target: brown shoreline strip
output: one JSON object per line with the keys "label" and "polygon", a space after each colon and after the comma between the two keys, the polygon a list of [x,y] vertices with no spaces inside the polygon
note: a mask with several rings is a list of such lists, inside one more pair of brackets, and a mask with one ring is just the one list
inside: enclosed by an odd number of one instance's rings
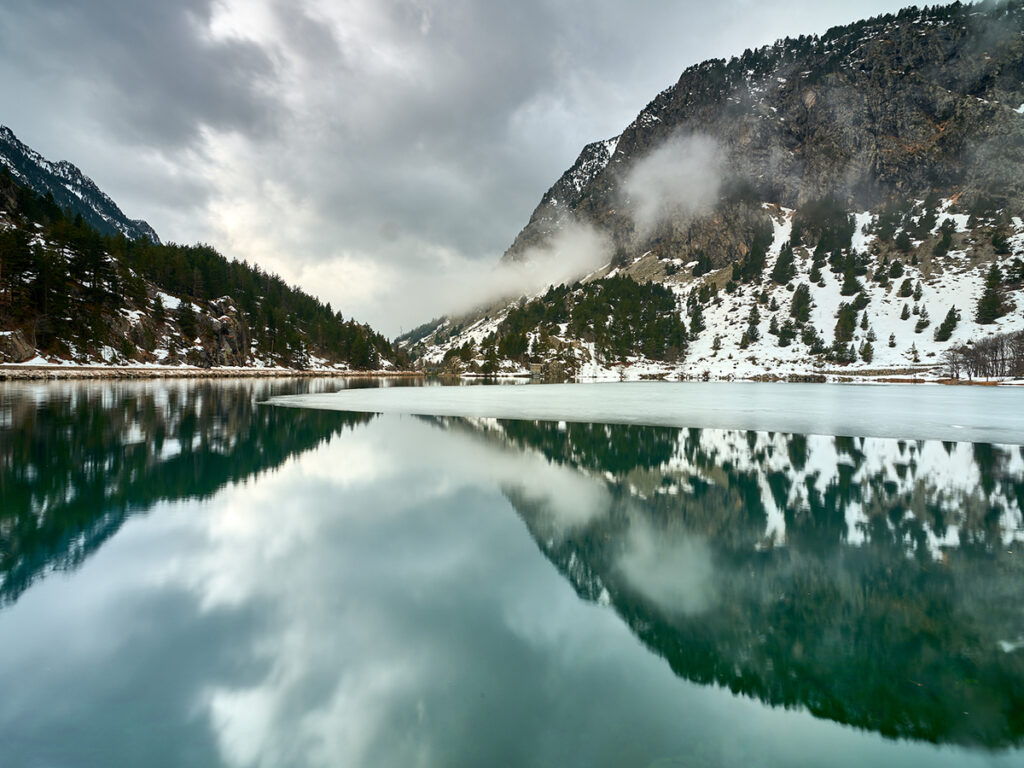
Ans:
{"label": "brown shoreline strip", "polygon": [[293,378],[297,377],[316,378],[391,378],[420,377],[422,373],[414,371],[359,371],[242,368],[144,368],[109,366],[42,366],[0,365],[0,381],[95,379],[149,379],[172,378]]}

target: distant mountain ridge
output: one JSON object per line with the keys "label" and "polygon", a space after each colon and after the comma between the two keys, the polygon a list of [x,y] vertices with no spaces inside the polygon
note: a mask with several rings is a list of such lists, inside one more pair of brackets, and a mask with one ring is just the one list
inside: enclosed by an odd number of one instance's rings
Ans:
{"label": "distant mountain ridge", "polygon": [[52,195],[55,203],[62,208],[81,215],[86,222],[103,234],[111,235],[121,233],[133,241],[144,237],[155,243],[161,243],[157,233],[146,221],[127,217],[115,202],[75,165],[67,161],[52,162],[19,140],[10,128],[0,125],[0,163],[8,168],[13,176],[41,196]]}

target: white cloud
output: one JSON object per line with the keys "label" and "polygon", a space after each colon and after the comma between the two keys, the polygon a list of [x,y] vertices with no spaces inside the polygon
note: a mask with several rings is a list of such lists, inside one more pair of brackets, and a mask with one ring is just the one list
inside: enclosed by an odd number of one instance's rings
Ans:
{"label": "white cloud", "polygon": [[623,188],[640,234],[649,234],[660,222],[670,219],[688,218],[709,211],[717,201],[722,182],[723,151],[715,138],[694,133],[693,135],[674,136],[637,161],[626,178]]}

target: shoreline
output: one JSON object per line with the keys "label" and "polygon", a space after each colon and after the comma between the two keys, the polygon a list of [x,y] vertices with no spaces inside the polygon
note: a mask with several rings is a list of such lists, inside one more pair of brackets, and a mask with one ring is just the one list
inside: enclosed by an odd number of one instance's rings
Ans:
{"label": "shoreline", "polygon": [[725,383],[736,382],[808,384],[909,384],[959,386],[1024,386],[1024,378],[954,378],[925,371],[887,370],[873,370],[844,372],[835,370],[816,370],[812,372],[782,374],[766,373],[744,376],[722,376],[684,375],[674,372],[644,374],[639,376],[624,378],[612,376],[604,377],[587,377],[571,379],[551,379],[533,376],[525,372],[505,372],[487,375],[469,372],[444,374],[434,374],[434,378],[473,382],[502,381],[528,383],[578,383],[585,384],[627,382]]}
{"label": "shoreline", "polygon": [[[250,378],[383,378],[406,379],[431,377],[422,371],[408,370],[375,371],[324,369],[156,367],[106,366],[36,366],[20,364],[0,364],[0,381],[179,379]],[[818,371],[801,374],[763,374],[752,376],[718,377],[689,376],[673,379],[667,374],[650,374],[626,381],[733,382],[853,384],[934,384],[950,386],[1023,386],[1024,379],[953,379],[942,376],[921,376],[905,371],[881,370],[860,372]],[[532,377],[526,372],[507,372],[488,376],[470,373],[433,375],[434,378],[468,381],[493,381],[498,380],[545,383],[557,383],[541,378]],[[597,377],[577,379],[565,383],[606,383],[622,379]]]}
{"label": "shoreline", "polygon": [[422,377],[423,373],[416,371],[353,371],[329,369],[240,368],[148,367],[113,366],[34,366],[18,364],[0,364],[0,381],[12,381],[122,379],[203,378],[407,378]]}

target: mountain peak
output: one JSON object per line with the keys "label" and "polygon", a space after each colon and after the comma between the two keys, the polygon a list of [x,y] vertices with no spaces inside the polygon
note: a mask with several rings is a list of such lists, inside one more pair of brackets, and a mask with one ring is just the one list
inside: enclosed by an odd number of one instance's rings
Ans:
{"label": "mountain peak", "polygon": [[104,234],[121,233],[133,241],[145,237],[157,244],[161,241],[151,226],[143,220],[128,218],[112,199],[74,164],[64,160],[52,162],[22,142],[9,127],[0,125],[0,165],[5,166],[15,178],[41,195],[51,194],[59,206],[83,217],[91,225]]}

